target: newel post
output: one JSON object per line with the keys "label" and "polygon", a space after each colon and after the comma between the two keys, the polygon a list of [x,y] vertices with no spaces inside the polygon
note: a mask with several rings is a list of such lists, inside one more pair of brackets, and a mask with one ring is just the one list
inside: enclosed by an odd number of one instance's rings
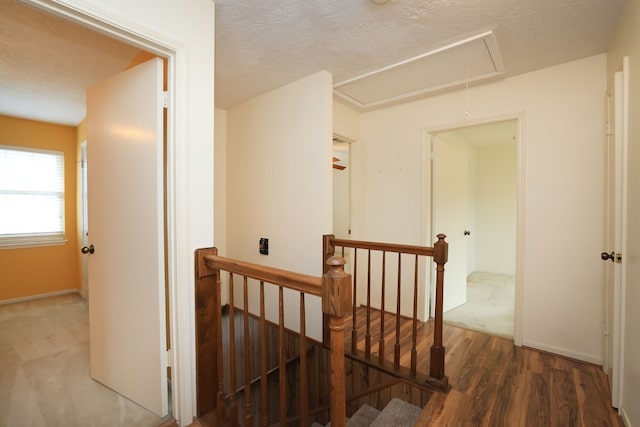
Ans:
{"label": "newel post", "polygon": [[445,369],[444,365],[445,355],[445,349],[443,345],[443,302],[444,280],[444,266],[448,259],[448,243],[445,241],[446,235],[442,234],[437,235],[438,240],[434,245],[434,254],[433,259],[436,264],[436,290],[435,313],[434,338],[433,344],[431,348],[430,373],[430,377],[436,380],[437,385],[444,390],[448,390],[448,379],[445,375]]}
{"label": "newel post", "polygon": [[217,255],[217,248],[204,248],[195,250],[195,325],[196,335],[195,339],[196,349],[196,387],[197,415],[201,416],[221,405],[216,399],[218,382],[222,380],[221,360],[218,356],[218,341],[221,339],[218,314],[220,306],[220,299],[219,276],[217,271],[207,266],[205,260],[206,255]]}
{"label": "newel post", "polygon": [[[330,267],[327,260],[335,254],[335,247],[333,244],[333,240],[336,236],[332,234],[327,235],[323,235],[323,258],[322,262],[323,270],[323,274],[328,272]],[[324,313],[323,314],[322,344],[326,348],[330,348],[329,316],[328,314]]]}
{"label": "newel post", "polygon": [[330,381],[332,393],[330,405],[331,426],[336,427],[344,427],[346,423],[346,400],[344,342],[345,338],[344,329],[344,318],[352,309],[351,275],[344,272],[344,266],[346,262],[343,257],[333,256],[326,261],[330,269],[323,275],[322,286],[322,312],[329,316],[330,344]]}

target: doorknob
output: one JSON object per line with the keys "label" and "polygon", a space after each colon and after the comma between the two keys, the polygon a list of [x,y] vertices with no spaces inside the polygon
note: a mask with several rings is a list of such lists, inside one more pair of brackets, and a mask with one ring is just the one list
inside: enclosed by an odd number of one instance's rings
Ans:
{"label": "doorknob", "polygon": [[610,254],[606,252],[602,252],[601,255],[601,259],[606,261],[607,260],[611,260],[609,261],[615,262],[615,252],[611,252]]}
{"label": "doorknob", "polygon": [[88,247],[85,246],[81,248],[81,252],[84,254],[91,253],[89,254],[93,254],[95,252],[95,248],[93,244],[92,244]]}

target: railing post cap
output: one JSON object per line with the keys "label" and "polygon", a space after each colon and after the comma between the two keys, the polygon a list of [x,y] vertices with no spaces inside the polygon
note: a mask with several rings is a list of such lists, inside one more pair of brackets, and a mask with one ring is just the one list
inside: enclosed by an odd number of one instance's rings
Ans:
{"label": "railing post cap", "polygon": [[345,265],[346,264],[346,260],[340,256],[336,256],[334,255],[327,259],[327,264],[333,268]]}
{"label": "railing post cap", "polygon": [[322,288],[322,306],[323,312],[332,316],[343,317],[351,310],[352,306],[351,296],[352,292],[351,276],[344,271],[345,259],[339,256],[333,256],[326,260],[330,268],[328,272],[323,275]]}
{"label": "railing post cap", "polygon": [[439,241],[443,241],[447,236],[444,234],[441,233],[437,235],[437,237]]}

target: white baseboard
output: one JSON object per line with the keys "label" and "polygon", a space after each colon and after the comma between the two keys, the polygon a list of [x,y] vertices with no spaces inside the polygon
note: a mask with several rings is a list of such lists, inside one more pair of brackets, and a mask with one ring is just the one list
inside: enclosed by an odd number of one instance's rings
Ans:
{"label": "white baseboard", "polygon": [[4,305],[17,303],[35,300],[52,297],[75,293],[79,293],[78,289],[70,289],[66,290],[58,291],[48,293],[29,296],[5,300],[0,300],[0,305]]}
{"label": "white baseboard", "polygon": [[633,427],[624,408],[620,408],[619,414],[622,418],[625,427]]}
{"label": "white baseboard", "polygon": [[529,341],[525,341],[522,346],[524,346],[555,354],[574,359],[590,363],[601,366],[603,362],[602,358],[593,355],[576,352],[563,348],[548,345]]}

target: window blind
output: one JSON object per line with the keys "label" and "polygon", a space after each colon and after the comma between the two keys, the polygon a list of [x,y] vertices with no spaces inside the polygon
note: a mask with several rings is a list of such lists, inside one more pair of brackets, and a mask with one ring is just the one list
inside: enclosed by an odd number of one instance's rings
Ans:
{"label": "window blind", "polygon": [[64,239],[64,156],[62,152],[32,149],[0,145],[0,245],[6,245]]}

